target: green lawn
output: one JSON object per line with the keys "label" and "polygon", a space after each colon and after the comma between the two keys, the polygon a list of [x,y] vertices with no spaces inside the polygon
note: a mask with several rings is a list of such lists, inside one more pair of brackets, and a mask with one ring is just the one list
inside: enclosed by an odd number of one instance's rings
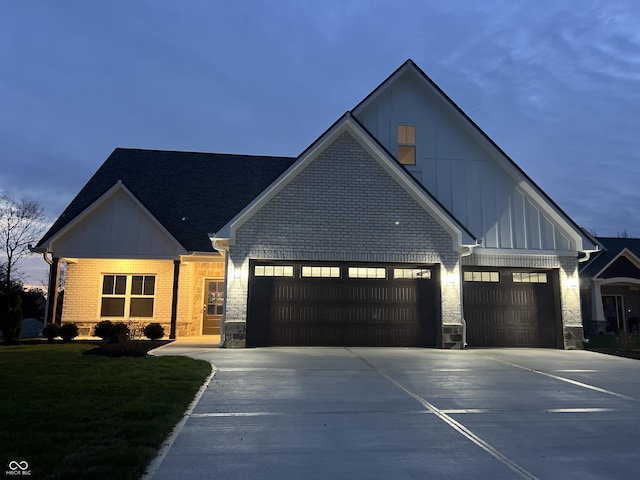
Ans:
{"label": "green lawn", "polygon": [[185,357],[113,358],[80,354],[93,345],[74,343],[7,346],[0,346],[0,477],[4,479],[10,462],[28,461],[32,479],[138,479],[154,456],[163,441],[178,421],[211,370],[210,364]]}

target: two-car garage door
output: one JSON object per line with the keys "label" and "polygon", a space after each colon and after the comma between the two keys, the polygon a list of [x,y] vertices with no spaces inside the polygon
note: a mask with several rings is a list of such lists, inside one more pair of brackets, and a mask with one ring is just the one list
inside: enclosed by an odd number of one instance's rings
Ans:
{"label": "two-car garage door", "polygon": [[247,346],[279,345],[322,346],[436,346],[436,333],[440,318],[439,267],[434,265],[329,263],[321,262],[281,262],[251,261],[250,266],[247,335]]}

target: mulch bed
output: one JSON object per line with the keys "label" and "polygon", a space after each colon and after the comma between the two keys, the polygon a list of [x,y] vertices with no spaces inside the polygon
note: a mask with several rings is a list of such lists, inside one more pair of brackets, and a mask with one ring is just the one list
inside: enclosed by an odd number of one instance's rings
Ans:
{"label": "mulch bed", "polygon": [[98,355],[110,357],[145,357],[149,351],[171,342],[173,340],[157,340],[153,341],[149,340],[129,340],[125,342],[115,343],[104,342],[92,349],[82,352],[86,355]]}

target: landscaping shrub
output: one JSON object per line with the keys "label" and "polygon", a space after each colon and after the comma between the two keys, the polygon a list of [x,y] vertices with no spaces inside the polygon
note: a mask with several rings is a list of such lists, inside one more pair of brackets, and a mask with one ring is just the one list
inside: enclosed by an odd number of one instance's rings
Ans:
{"label": "landscaping shrub", "polygon": [[162,338],[165,334],[164,329],[161,324],[157,323],[150,323],[144,327],[144,335],[150,340],[157,340]]}
{"label": "landscaping shrub", "polygon": [[164,327],[158,323],[151,323],[144,328],[144,335],[150,340],[160,340],[164,335]]}
{"label": "landscaping shrub", "polygon": [[96,324],[94,328],[93,335],[99,337],[103,340],[106,340],[110,338],[113,328],[114,323],[109,320],[104,320]]}
{"label": "landscaping shrub", "polygon": [[60,327],[59,334],[62,337],[63,341],[67,343],[72,341],[76,337],[77,337],[79,333],[79,329],[77,325],[73,323],[65,323]]}
{"label": "landscaping shrub", "polygon": [[123,322],[117,322],[113,324],[111,332],[109,336],[109,341],[112,343],[122,343],[127,341],[130,337],[130,332],[129,328],[127,324]]}
{"label": "landscaping shrub", "polygon": [[60,336],[60,326],[56,324],[52,324],[50,323],[45,326],[42,332],[42,335],[46,338],[47,338],[49,342],[53,342],[53,341],[56,337]]}

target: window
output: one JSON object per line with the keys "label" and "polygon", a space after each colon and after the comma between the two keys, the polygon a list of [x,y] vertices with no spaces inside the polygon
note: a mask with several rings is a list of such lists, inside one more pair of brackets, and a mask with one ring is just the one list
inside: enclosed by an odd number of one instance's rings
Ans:
{"label": "window", "polygon": [[131,288],[130,311],[129,315],[132,317],[153,317],[153,312],[155,285],[155,276],[132,276]]}
{"label": "window", "polygon": [[431,270],[427,268],[394,268],[394,279],[431,279]]}
{"label": "window", "polygon": [[126,294],[126,283],[127,277],[122,275],[105,275],[103,278],[101,316],[106,317],[124,317]]}
{"label": "window", "polygon": [[336,266],[302,266],[302,277],[319,278],[340,278],[340,267]]}
{"label": "window", "polygon": [[499,276],[499,272],[493,271],[465,271],[463,275],[463,280],[466,282],[480,282],[499,283],[500,279]]}
{"label": "window", "polygon": [[262,266],[257,264],[254,269],[254,276],[277,277],[293,277],[293,265],[268,265]]}
{"label": "window", "polygon": [[415,125],[398,125],[397,138],[398,136],[398,159],[401,164],[410,165],[416,165],[416,134]]}
{"label": "window", "polygon": [[513,283],[547,283],[547,274],[542,272],[515,272],[511,275],[513,275]]}
{"label": "window", "polygon": [[349,278],[377,279],[386,279],[386,268],[382,267],[348,267],[348,274]]}
{"label": "window", "polygon": [[121,275],[109,274],[103,276],[102,288],[101,309],[100,313],[101,317],[111,317],[124,318],[126,312],[131,317],[144,317],[149,318],[153,317],[155,289],[155,276],[149,275]]}
{"label": "window", "polygon": [[225,295],[224,288],[224,281],[209,281],[208,284],[207,301],[206,310],[207,315],[222,315],[224,307],[224,299]]}

